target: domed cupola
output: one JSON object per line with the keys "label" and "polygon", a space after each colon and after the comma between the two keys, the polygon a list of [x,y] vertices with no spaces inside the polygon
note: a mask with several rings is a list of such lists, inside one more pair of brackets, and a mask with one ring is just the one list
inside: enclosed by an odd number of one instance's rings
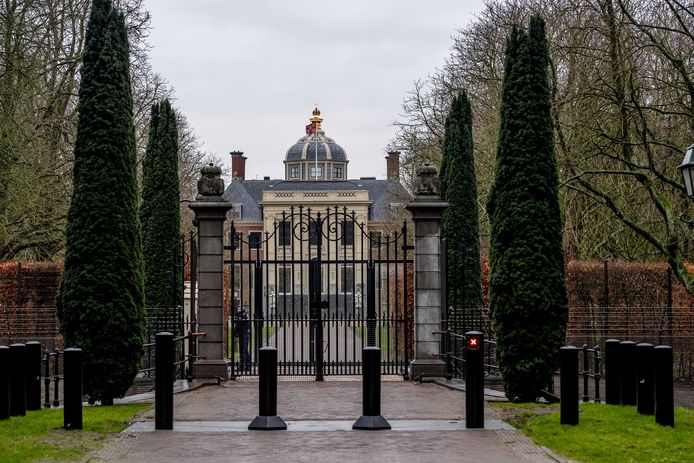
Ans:
{"label": "domed cupola", "polygon": [[286,180],[347,180],[347,165],[349,161],[343,148],[332,139],[326,136],[321,127],[322,119],[318,108],[314,108],[310,122],[306,127],[306,135],[302,137],[292,146],[288,150],[284,159]]}

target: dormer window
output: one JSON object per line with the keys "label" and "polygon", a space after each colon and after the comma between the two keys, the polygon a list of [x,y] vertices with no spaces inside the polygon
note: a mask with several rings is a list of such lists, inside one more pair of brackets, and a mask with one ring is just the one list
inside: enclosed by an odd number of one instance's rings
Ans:
{"label": "dormer window", "polygon": [[322,164],[320,164],[316,167],[315,165],[311,165],[309,168],[309,174],[311,179],[321,179],[323,176],[323,168]]}

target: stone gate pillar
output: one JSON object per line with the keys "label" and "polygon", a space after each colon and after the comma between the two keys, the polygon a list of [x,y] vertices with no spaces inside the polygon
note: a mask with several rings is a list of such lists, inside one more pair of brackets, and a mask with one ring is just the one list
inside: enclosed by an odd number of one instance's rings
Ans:
{"label": "stone gate pillar", "polygon": [[422,376],[444,376],[445,365],[441,358],[436,355],[440,354],[441,336],[433,333],[440,331],[442,318],[444,313],[442,293],[442,263],[440,234],[442,215],[448,204],[439,197],[440,188],[436,169],[430,162],[417,169],[417,179],[415,183],[415,198],[406,207],[412,214],[415,232],[414,270],[415,276],[414,295],[415,301],[414,324],[414,358],[410,365],[410,378],[414,380]]}
{"label": "stone gate pillar", "polygon": [[209,164],[201,169],[201,177],[197,183],[198,197],[188,206],[194,211],[198,229],[199,271],[198,294],[198,331],[207,334],[198,338],[198,355],[202,358],[195,361],[193,374],[194,378],[227,378],[228,374],[223,338],[224,324],[223,307],[224,223],[227,211],[232,208],[232,204],[223,199],[224,184],[219,167]]}

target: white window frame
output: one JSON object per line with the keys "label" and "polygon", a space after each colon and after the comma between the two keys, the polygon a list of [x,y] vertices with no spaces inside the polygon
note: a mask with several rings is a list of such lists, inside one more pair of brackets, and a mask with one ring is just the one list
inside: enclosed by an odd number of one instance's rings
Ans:
{"label": "white window frame", "polygon": [[[314,179],[323,179],[323,173],[324,169],[323,168],[323,164],[319,164],[317,167],[314,165],[310,165],[309,168],[309,178]],[[315,176],[316,172],[318,172],[318,177]]]}

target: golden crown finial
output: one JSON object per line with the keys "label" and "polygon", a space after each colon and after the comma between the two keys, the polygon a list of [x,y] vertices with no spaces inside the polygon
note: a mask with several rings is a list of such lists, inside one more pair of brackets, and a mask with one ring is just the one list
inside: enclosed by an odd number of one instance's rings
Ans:
{"label": "golden crown finial", "polygon": [[316,106],[313,111],[312,113],[312,117],[310,119],[311,123],[314,124],[315,129],[316,133],[321,128],[320,125],[323,119],[320,116],[320,111]]}

